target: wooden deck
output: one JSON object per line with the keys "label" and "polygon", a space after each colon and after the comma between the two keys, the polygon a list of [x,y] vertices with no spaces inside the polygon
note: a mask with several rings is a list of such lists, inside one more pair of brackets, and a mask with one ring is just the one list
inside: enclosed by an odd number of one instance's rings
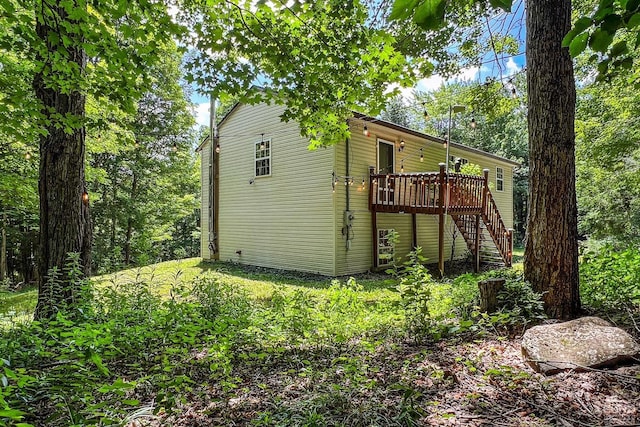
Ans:
{"label": "wooden deck", "polygon": [[441,163],[439,172],[429,172],[394,174],[370,174],[369,208],[372,213],[372,220],[374,240],[374,262],[377,267],[377,236],[376,213],[413,213],[413,242],[416,247],[415,214],[440,215],[439,237],[440,269],[444,270],[444,216],[451,215],[476,259],[476,267],[479,268],[480,260],[481,220],[506,266],[511,266],[513,237],[512,230],[506,228],[488,186],[488,170],[485,170],[483,176],[474,176],[445,172],[445,165]]}

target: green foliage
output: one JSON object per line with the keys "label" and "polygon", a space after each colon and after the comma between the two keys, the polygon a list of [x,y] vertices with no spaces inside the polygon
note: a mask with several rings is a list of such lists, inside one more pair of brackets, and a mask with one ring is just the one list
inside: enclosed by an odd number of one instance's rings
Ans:
{"label": "green foliage", "polygon": [[[594,9],[592,1],[581,7],[580,16],[574,23],[573,27],[562,41],[563,47],[568,47],[570,52],[573,57],[580,55],[589,47],[593,53],[588,60],[597,64],[597,80],[602,81],[622,71],[628,73],[632,70],[637,62],[637,53],[640,46],[640,36],[636,28],[640,25],[640,2],[633,0],[602,0]],[[639,83],[636,76],[636,88]]]}
{"label": "green foliage", "polygon": [[[499,269],[480,274],[463,274],[454,280],[453,287],[455,306],[451,307],[459,317],[460,321],[456,329],[463,330],[481,330],[485,328],[510,327],[535,323],[545,318],[542,295],[533,291],[529,283],[524,280],[522,272],[514,269]],[[505,278],[505,284],[497,295],[497,306],[495,313],[482,313],[478,311],[480,301],[479,297],[478,283],[489,278]]]}
{"label": "green foliage", "polygon": [[[103,288],[94,288],[77,275],[77,267],[72,260],[66,270],[85,293],[83,306],[74,304],[75,311],[59,310],[53,319],[5,330],[0,337],[0,351],[3,355],[4,373],[0,396],[0,426],[9,425],[6,420],[33,422],[47,418],[47,425],[101,425],[119,423],[133,410],[140,407],[141,401],[130,396],[141,387],[157,390],[155,411],[171,411],[178,403],[180,394],[191,388],[193,374],[206,368],[210,378],[228,379],[231,350],[238,331],[246,326],[251,307],[244,293],[211,277],[200,277],[188,285],[176,279],[169,299],[162,299],[154,294],[149,283],[142,281],[115,283]],[[207,349],[201,357],[194,358],[192,352],[200,348]],[[59,273],[51,275],[53,281],[58,280]]]}
{"label": "green foliage", "polygon": [[433,324],[433,320],[430,315],[430,309],[429,304],[431,299],[435,281],[425,265],[426,259],[422,254],[422,248],[419,247],[412,251],[408,254],[408,258],[401,266],[397,266],[391,271],[397,278],[399,282],[397,288],[400,295],[402,307],[405,313],[405,319],[408,331],[412,334],[423,336],[430,332],[430,328]]}
{"label": "green foliage", "polygon": [[113,271],[124,265],[146,265],[154,261],[195,256],[200,246],[192,235],[196,231],[199,181],[199,165],[191,148],[194,142],[193,119],[186,90],[178,83],[181,77],[180,56],[175,45],[170,43],[162,47],[164,57],[153,68],[153,87],[137,103],[136,114],[128,114],[123,111],[109,107],[103,99],[91,101],[88,108],[89,117],[93,125],[87,141],[89,166],[87,173],[92,201],[92,212],[96,226],[94,230],[93,264],[96,271],[101,273]]}
{"label": "green foliage", "polygon": [[609,244],[605,246],[588,250],[582,255],[580,266],[580,293],[585,305],[598,309],[613,310],[640,305],[640,250],[636,248],[619,249]]}
{"label": "green foliage", "polygon": [[[637,143],[640,137],[637,115],[633,113],[640,107],[640,97],[637,90],[629,90],[629,77],[618,76],[607,82],[593,82],[580,89],[576,120],[576,185],[578,200],[580,232],[591,239],[609,241],[621,246],[636,245],[640,240],[640,150]],[[589,67],[582,71],[588,73]]]}
{"label": "green foliage", "polygon": [[467,163],[463,165],[462,165],[460,169],[460,173],[467,175],[482,176],[483,174],[482,168],[479,165],[471,163]]}

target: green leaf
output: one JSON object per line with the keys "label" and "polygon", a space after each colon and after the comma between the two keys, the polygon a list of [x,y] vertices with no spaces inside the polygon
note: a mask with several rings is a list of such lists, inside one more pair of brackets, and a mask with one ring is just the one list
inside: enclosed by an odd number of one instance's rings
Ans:
{"label": "green leaf", "polygon": [[626,11],[631,12],[637,11],[637,10],[640,6],[640,0],[628,0],[628,1],[625,7]]}
{"label": "green leaf", "polygon": [[600,26],[601,29],[607,32],[613,36],[619,28],[623,25],[622,17],[616,14],[610,14],[604,18]]}
{"label": "green leaf", "polygon": [[492,7],[501,9],[507,12],[511,12],[512,4],[512,0],[490,0],[490,4]]}
{"label": "green leaf", "polygon": [[0,410],[0,417],[4,417],[14,419],[20,419],[24,414],[25,416],[25,412],[19,410],[13,409],[3,409],[5,410]]}
{"label": "green leaf", "polygon": [[414,17],[414,21],[417,25],[426,30],[434,30],[442,27],[445,23],[444,19],[446,8],[446,0],[425,0],[421,5],[416,8]]}
{"label": "green leaf", "polygon": [[113,391],[131,389],[135,387],[135,383],[130,383],[126,382],[121,379],[117,379],[112,385],[104,385],[98,389],[99,392],[104,393],[110,392]]}
{"label": "green leaf", "polygon": [[570,56],[575,57],[582,53],[586,47],[589,36],[589,33],[582,33],[576,37],[572,40],[569,46]]}
{"label": "green leaf", "polygon": [[613,45],[610,51],[610,56],[613,57],[620,56],[620,55],[628,53],[627,41],[621,41]]}
{"label": "green leaf", "polygon": [[393,5],[391,13],[389,17],[390,20],[399,20],[408,18],[413,12],[419,0],[396,0]]}
{"label": "green leaf", "polygon": [[632,29],[640,25],[640,13],[634,13],[630,18],[627,23],[627,27],[628,29]]}
{"label": "green leaf", "polygon": [[605,53],[613,40],[613,35],[609,34],[609,33],[598,28],[594,32],[589,39],[589,45],[593,50],[598,52]]}

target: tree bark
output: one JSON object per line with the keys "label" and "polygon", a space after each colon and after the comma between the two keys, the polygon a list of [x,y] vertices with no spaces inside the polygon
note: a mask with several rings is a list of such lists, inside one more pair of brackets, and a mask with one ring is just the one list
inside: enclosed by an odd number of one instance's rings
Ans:
{"label": "tree bark", "polygon": [[6,212],[3,212],[2,221],[2,227],[0,231],[0,277],[0,283],[7,277],[8,266],[7,265],[7,244],[6,227],[7,221]]}
{"label": "tree bark", "polygon": [[561,41],[571,27],[571,0],[528,0],[526,22],[527,28],[526,43],[528,98],[528,122],[530,174],[529,179],[529,209],[525,247],[524,268],[525,277],[537,292],[544,292],[544,300],[547,313],[552,317],[564,319],[575,317],[580,309],[578,283],[577,212],[575,184],[575,136],[574,127],[576,95],[572,62],[567,48],[561,48]]}
{"label": "tree bark", "polygon": [[[125,246],[125,265],[130,265],[131,261],[131,242],[133,227],[133,215],[130,210],[127,217],[127,224]],[[135,205],[135,201],[137,194],[137,175],[135,171],[133,171],[131,190],[129,199],[132,205]]]}
{"label": "tree bark", "polygon": [[[85,147],[85,129],[83,124],[65,128],[62,119],[85,120],[85,94],[76,86],[64,90],[50,83],[50,77],[57,72],[50,61],[59,54],[61,46],[51,40],[60,40],[60,31],[66,31],[66,36],[72,38],[74,43],[66,48],[67,70],[75,68],[81,76],[85,73],[86,55],[81,46],[81,36],[66,30],[64,24],[78,25],[69,19],[64,7],[57,2],[49,5],[50,13],[44,15],[36,10],[37,17],[36,33],[48,50],[48,55],[39,54],[37,59],[45,65],[35,76],[33,84],[36,96],[41,102],[43,115],[46,119],[45,132],[40,138],[39,188],[40,205],[39,292],[35,315],[37,319],[52,318],[58,310],[71,307],[78,302],[81,294],[80,284],[68,279],[66,274],[60,276],[59,283],[53,284],[48,279],[49,272],[54,268],[63,273],[69,253],[79,253],[80,261],[84,274],[88,275],[90,271],[91,227],[88,201],[82,199],[86,187],[84,163]],[[58,58],[57,66],[61,65]]]}

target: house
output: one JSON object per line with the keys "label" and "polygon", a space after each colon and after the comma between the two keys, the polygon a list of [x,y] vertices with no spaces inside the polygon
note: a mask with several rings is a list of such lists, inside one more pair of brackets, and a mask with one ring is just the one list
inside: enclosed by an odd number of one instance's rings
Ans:
{"label": "house", "polygon": [[476,164],[485,170],[484,176],[470,176],[448,171],[444,163],[447,151],[445,140],[360,114],[349,120],[352,136],[342,143],[313,151],[307,149],[308,141],[301,137],[298,123],[279,120],[284,107],[266,104],[250,105],[238,103],[219,123],[217,138],[212,145],[207,137],[198,149],[202,156],[201,252],[204,259],[216,259],[266,267],[295,270],[333,276],[352,274],[383,268],[419,245],[430,262],[438,262],[442,271],[445,259],[473,256],[478,266],[481,262],[497,260],[507,265],[511,263],[513,210],[513,161],[456,143],[449,145],[449,159]]}

